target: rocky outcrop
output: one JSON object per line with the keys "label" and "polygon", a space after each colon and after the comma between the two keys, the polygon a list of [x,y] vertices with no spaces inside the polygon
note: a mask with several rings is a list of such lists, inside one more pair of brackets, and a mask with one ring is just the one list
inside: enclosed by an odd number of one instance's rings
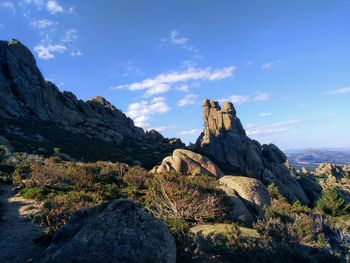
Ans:
{"label": "rocky outcrop", "polygon": [[204,156],[201,155],[188,150],[182,149],[178,149],[174,151],[172,156],[167,157],[162,161],[161,165],[154,167],[151,171],[151,173],[166,173],[172,171],[178,172],[178,173],[186,175],[206,175],[213,176],[219,178],[224,175],[222,171],[214,163]]}
{"label": "rocky outcrop", "polygon": [[194,150],[206,156],[212,160],[227,174],[241,175],[256,178],[266,184],[273,183],[277,185],[282,194],[288,198],[291,202],[298,200],[305,204],[309,203],[308,199],[300,185],[290,172],[290,167],[286,157],[282,151],[276,146],[272,144],[266,145],[262,145],[258,142],[249,138],[246,133],[237,115],[233,104],[229,102],[225,102],[221,108],[218,102],[210,100],[203,100],[203,108],[204,130],[197,141]]}
{"label": "rocky outcrop", "polygon": [[260,215],[262,208],[270,205],[270,197],[266,187],[263,183],[256,179],[247,177],[237,176],[225,176],[219,179],[220,189],[224,191],[229,198],[229,203],[233,204],[229,212],[230,218],[235,221],[239,221],[249,226],[251,226],[255,217]]}
{"label": "rocky outcrop", "polygon": [[314,177],[318,184],[322,189],[332,188],[336,189],[347,202],[350,202],[350,172],[348,166],[339,166],[334,164],[328,163],[322,163],[316,168],[314,172],[310,171],[307,175],[309,178]]}
{"label": "rocky outcrop", "polygon": [[122,199],[113,201],[107,207],[99,206],[93,208],[80,210],[73,214],[68,224],[64,225],[54,236],[51,244],[48,248],[44,262],[50,263],[61,262],[81,263],[118,262],[167,262],[171,263],[176,261],[176,248],[174,240],[163,222],[159,221],[149,214],[140,209],[136,204],[129,200]]}
{"label": "rocky outcrop", "polygon": [[80,100],[71,92],[60,92],[56,86],[49,81],[45,80],[38,68],[34,57],[28,48],[23,45],[17,40],[11,40],[10,42],[4,41],[0,41],[0,117],[3,118],[27,120],[38,120],[53,123],[59,127],[71,132],[78,133],[88,137],[101,140],[123,148],[132,147],[140,151],[143,150],[151,155],[154,151],[161,154],[155,154],[155,161],[159,161],[165,156],[177,148],[184,146],[181,141],[174,139],[169,140],[160,135],[155,136],[153,131],[145,133],[142,128],[136,127],[132,120],[105,99],[101,97],[97,97],[84,101]]}

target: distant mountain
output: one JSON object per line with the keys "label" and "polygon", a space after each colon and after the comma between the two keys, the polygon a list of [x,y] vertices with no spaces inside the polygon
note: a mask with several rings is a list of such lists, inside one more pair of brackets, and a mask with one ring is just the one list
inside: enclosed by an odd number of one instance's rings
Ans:
{"label": "distant mountain", "polygon": [[296,149],[286,150],[285,153],[287,156],[289,161],[293,166],[298,167],[305,167],[313,169],[317,167],[320,163],[331,163],[342,166],[343,165],[350,165],[350,149],[346,148],[320,148],[318,149]]}
{"label": "distant mountain", "polygon": [[141,128],[135,126],[132,120],[102,97],[97,97],[84,101],[80,100],[71,92],[62,92],[52,83],[45,79],[36,65],[36,61],[30,50],[17,40],[0,41],[0,135],[10,142],[19,151],[44,153],[51,153],[53,148],[60,148],[62,152],[69,154],[75,159],[88,161],[101,160],[121,161],[129,163],[137,160],[147,167],[151,167],[175,149],[184,146],[179,139],[166,139],[159,133],[155,131],[146,132]]}

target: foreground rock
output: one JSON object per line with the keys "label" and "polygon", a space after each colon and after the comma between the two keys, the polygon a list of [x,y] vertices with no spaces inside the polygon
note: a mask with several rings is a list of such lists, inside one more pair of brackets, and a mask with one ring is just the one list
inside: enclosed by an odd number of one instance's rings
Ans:
{"label": "foreground rock", "polygon": [[44,261],[48,263],[63,262],[87,263],[112,262],[176,262],[176,248],[174,240],[163,222],[159,221],[149,214],[140,209],[136,204],[131,201],[122,199],[113,201],[107,207],[99,206],[89,209],[77,211],[71,218],[70,222],[59,230],[47,250],[47,255]]}
{"label": "foreground rock", "polygon": [[[84,101],[80,100],[71,92],[62,92],[50,81],[45,80],[37,66],[35,59],[30,50],[17,40],[0,41],[0,118],[19,120],[23,121],[28,120],[33,121],[26,126],[13,124],[6,128],[7,133],[0,135],[10,139],[17,135],[27,138],[31,138],[29,142],[25,142],[22,144],[30,144],[40,138],[42,144],[37,148],[41,148],[49,144],[55,147],[65,148],[59,145],[61,141],[51,141],[50,136],[43,135],[44,129],[38,129],[39,134],[28,134],[28,130],[33,130],[39,124],[34,121],[46,122],[45,128],[48,124],[53,124],[67,131],[115,145],[122,150],[130,148],[130,152],[142,152],[142,155],[150,154],[156,163],[176,149],[184,146],[181,141],[174,139],[166,139],[156,131],[144,132],[142,128],[136,127],[133,121],[104,98],[97,97]],[[83,147],[88,147],[90,143],[85,143]],[[80,160],[79,156],[72,156]],[[15,149],[22,152],[22,149]],[[131,159],[136,159],[134,155]],[[71,137],[67,135],[62,137]]]}
{"label": "foreground rock", "polygon": [[222,177],[224,175],[222,171],[211,161],[206,157],[188,150],[178,149],[173,152],[173,155],[165,158],[160,166],[157,166],[152,169],[151,173],[164,173],[168,172],[173,171],[186,175],[203,175],[214,176],[218,178]]}
{"label": "foreground rock", "polygon": [[207,100],[203,100],[203,108],[204,130],[198,139],[194,148],[195,151],[205,155],[213,161],[227,174],[237,174],[255,178],[267,184],[273,183],[277,185],[282,194],[288,198],[291,202],[298,200],[305,204],[310,203],[302,188],[295,178],[290,174],[290,167],[286,157],[282,151],[276,146],[272,144],[268,145],[260,145],[260,143],[251,139],[247,136],[239,119],[236,115],[236,111],[232,103],[226,101],[221,108],[217,101]]}
{"label": "foreground rock", "polygon": [[244,177],[240,176],[225,176],[219,179],[220,187],[227,194],[229,198],[229,202],[233,204],[230,211],[230,215],[231,219],[235,221],[239,221],[249,226],[251,226],[255,217],[260,215],[262,208],[270,205],[270,197],[266,187],[260,181],[253,178]]}

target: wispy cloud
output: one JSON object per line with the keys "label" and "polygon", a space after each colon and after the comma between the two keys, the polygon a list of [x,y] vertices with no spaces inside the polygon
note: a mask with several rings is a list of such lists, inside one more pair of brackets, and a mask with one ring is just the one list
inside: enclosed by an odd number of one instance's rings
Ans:
{"label": "wispy cloud", "polygon": [[81,53],[80,49],[75,50],[77,51],[73,51],[69,54],[73,57],[78,57],[83,55],[83,53]]}
{"label": "wispy cloud", "polygon": [[166,92],[166,91],[170,90],[170,85],[174,85],[185,82],[190,81],[211,81],[218,80],[230,77],[234,74],[236,67],[232,66],[216,69],[209,67],[203,69],[195,68],[190,68],[185,71],[179,72],[175,71],[168,73],[162,73],[154,78],[149,78],[142,81],[129,84],[113,86],[111,89],[128,89],[131,91],[146,90],[146,95],[152,95]]}
{"label": "wispy cloud", "polygon": [[188,41],[189,40],[185,37],[181,36],[179,32],[177,31],[171,31],[169,35],[170,42],[173,44],[178,45],[183,45],[187,43]]}
{"label": "wispy cloud", "polygon": [[194,94],[189,94],[187,95],[180,100],[178,102],[178,106],[183,107],[183,106],[195,104],[198,97],[198,95]]}
{"label": "wispy cloud", "polygon": [[50,20],[46,19],[38,19],[40,20],[36,20],[31,23],[32,26],[38,29],[43,29],[51,27],[56,24],[56,23]]}
{"label": "wispy cloud", "polygon": [[66,31],[62,40],[63,43],[67,43],[76,41],[78,38],[77,33],[79,32],[75,29],[70,29]]}
{"label": "wispy cloud", "polygon": [[232,95],[226,98],[222,98],[218,100],[219,102],[230,101],[234,104],[241,104],[246,103],[250,101],[264,101],[269,100],[270,96],[270,94],[265,92],[263,93],[259,93],[252,95]]}
{"label": "wispy cloud", "polygon": [[49,0],[46,5],[47,10],[52,14],[60,13],[64,12],[64,10],[62,6],[55,0]]}
{"label": "wispy cloud", "polygon": [[344,88],[340,88],[330,91],[324,93],[327,95],[336,95],[350,93],[350,87],[342,87]]}
{"label": "wispy cloud", "polygon": [[246,132],[248,136],[265,136],[273,134],[285,132],[289,130],[294,127],[298,123],[302,122],[304,120],[300,119],[294,119],[292,120],[284,121],[275,123],[267,124],[263,124],[253,125],[249,124],[245,125]]}
{"label": "wispy cloud", "polygon": [[273,62],[266,63],[261,66],[261,69],[268,69],[276,65],[281,63],[283,61],[279,60],[275,60],[277,61],[271,61]]}
{"label": "wispy cloud", "polygon": [[256,94],[253,98],[254,101],[266,101],[268,100],[270,96],[268,92],[267,94],[266,92],[264,93],[260,93]]}
{"label": "wispy cloud", "polygon": [[68,49],[63,45],[51,45],[51,44],[44,46],[46,45],[38,44],[34,49],[34,50],[38,55],[39,58],[46,60],[55,58],[55,53],[63,53]]}
{"label": "wispy cloud", "polygon": [[13,15],[16,14],[16,9],[14,3],[11,1],[2,1],[0,5],[1,7],[2,8],[7,10],[13,14]]}
{"label": "wispy cloud", "polygon": [[273,114],[270,112],[263,112],[259,114],[261,115],[259,116],[266,117],[270,116]]}
{"label": "wispy cloud", "polygon": [[162,132],[172,130],[177,128],[179,126],[177,125],[170,125],[168,126],[162,126],[150,128],[147,130],[149,130],[153,129],[159,131],[157,132]]}
{"label": "wispy cloud", "polygon": [[179,132],[178,135],[182,135],[184,136],[189,135],[194,136],[198,135],[203,131],[196,129],[191,129],[193,130],[188,130]]}
{"label": "wispy cloud", "polygon": [[200,53],[199,49],[189,43],[190,42],[189,38],[186,37],[182,35],[179,31],[175,30],[174,30],[169,33],[167,37],[164,37],[160,39],[160,47],[164,46],[164,44],[169,43],[169,44],[177,46],[192,53],[192,58],[186,61],[188,63],[195,64],[193,60],[196,59],[203,57]]}
{"label": "wispy cloud", "polygon": [[136,126],[147,128],[150,126],[151,115],[157,114],[164,113],[168,112],[171,108],[167,105],[166,100],[164,97],[156,97],[149,101],[143,100],[143,101],[130,104],[128,107],[127,115],[134,120]]}

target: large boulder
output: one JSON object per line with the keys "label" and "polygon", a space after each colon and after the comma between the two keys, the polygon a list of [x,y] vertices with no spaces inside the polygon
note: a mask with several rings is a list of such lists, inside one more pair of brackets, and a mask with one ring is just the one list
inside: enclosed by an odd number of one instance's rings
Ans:
{"label": "large boulder", "polygon": [[252,207],[258,211],[260,211],[262,207],[270,205],[270,197],[268,191],[266,187],[263,183],[258,180],[251,178],[240,176],[226,176],[219,179],[219,183],[235,191],[237,195],[247,203],[251,207]]}
{"label": "large boulder", "polygon": [[98,206],[93,208],[80,210],[73,214],[68,224],[64,225],[54,236],[51,244],[48,248],[44,262],[49,263],[69,262],[76,263],[123,262],[176,262],[176,248],[174,240],[164,223],[156,219],[151,215],[139,208],[136,204],[129,200],[120,199],[112,202],[107,206]]}
{"label": "large boulder", "polygon": [[204,130],[193,147],[194,151],[206,156],[216,163],[226,174],[237,174],[258,179],[266,184],[275,183],[281,192],[292,202],[298,200],[305,204],[309,203],[307,196],[296,179],[291,174],[289,164],[285,155],[278,147],[272,144],[266,145],[262,145],[258,142],[249,138],[236,114],[236,110],[231,102],[225,102],[221,108],[218,102],[210,100],[203,100],[203,106]]}
{"label": "large boulder", "polygon": [[238,176],[225,176],[219,179],[220,188],[225,192],[230,199],[229,200],[233,205],[229,214],[232,220],[241,222],[248,226],[251,226],[254,218],[260,215],[262,208],[270,205],[270,197],[266,187],[262,182],[253,178]]}
{"label": "large boulder", "polygon": [[187,175],[203,175],[214,176],[218,178],[224,176],[223,172],[210,160],[206,157],[197,153],[188,150],[182,149],[178,149],[174,151],[172,156],[168,156],[162,161],[161,165],[154,167],[151,171],[151,173],[165,173],[171,171],[175,171],[182,174]]}

